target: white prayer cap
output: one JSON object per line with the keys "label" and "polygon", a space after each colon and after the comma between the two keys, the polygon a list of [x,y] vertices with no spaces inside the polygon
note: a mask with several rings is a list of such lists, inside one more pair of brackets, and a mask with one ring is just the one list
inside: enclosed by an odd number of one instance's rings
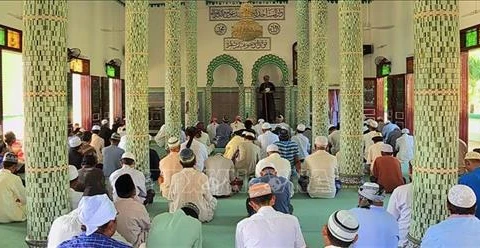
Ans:
{"label": "white prayer cap", "polygon": [[303,124],[298,124],[297,127],[297,131],[304,132],[306,128],[307,127]]}
{"label": "white prayer cap", "polygon": [[279,148],[278,146],[274,144],[271,144],[267,146],[266,152],[279,152]]}
{"label": "white prayer cap", "polygon": [[251,137],[255,138],[255,134],[251,132],[246,131],[242,133],[242,135]]}
{"label": "white prayer cap", "polygon": [[382,144],[381,148],[381,152],[389,153],[393,153],[393,147],[391,145],[387,144]]}
{"label": "white prayer cap", "polygon": [[328,144],[328,138],[324,136],[317,136],[315,139],[315,145],[320,146],[327,146]]}
{"label": "white prayer cap", "polygon": [[390,120],[387,119],[383,122],[386,124],[390,123]]}
{"label": "white prayer cap", "polygon": [[270,185],[267,183],[258,183],[250,186],[248,191],[249,195],[249,198],[254,198],[266,195],[272,194],[272,191]]}
{"label": "white prayer cap", "polygon": [[362,128],[363,132],[365,132],[369,130],[367,126],[363,126],[363,130]]}
{"label": "white prayer cap", "polygon": [[329,217],[327,226],[330,233],[336,238],[342,241],[346,242],[350,242],[354,241],[357,235],[359,229],[359,225],[358,221],[354,215],[349,212],[351,211],[345,210],[340,210],[335,212]]}
{"label": "white prayer cap", "polygon": [[371,120],[369,124],[369,126],[373,127],[374,128],[378,128],[378,122],[374,120]]}
{"label": "white prayer cap", "polygon": [[72,165],[69,165],[69,181],[71,181],[77,178],[78,178],[78,171],[76,167]]}
{"label": "white prayer cap", "polygon": [[86,235],[88,236],[94,233],[101,226],[107,223],[112,220],[116,219],[117,212],[113,203],[105,193],[101,195],[89,196],[84,196],[81,200],[78,207],[80,210],[79,219],[82,224],[86,227]]}
{"label": "white prayer cap", "polygon": [[448,201],[453,205],[462,208],[470,208],[475,205],[476,201],[476,196],[473,190],[469,187],[465,185],[455,185],[449,190],[448,195]]}
{"label": "white prayer cap", "polygon": [[261,124],[262,124],[266,121],[263,119],[258,119],[258,123]]}
{"label": "white prayer cap", "polygon": [[180,142],[178,138],[176,137],[171,137],[168,139],[168,143],[167,144],[170,149],[180,146]]}
{"label": "white prayer cap", "polygon": [[405,128],[401,130],[401,133],[404,134],[409,134],[410,132],[410,130],[406,128]]}
{"label": "white prayer cap", "polygon": [[380,191],[380,187],[378,184],[369,182],[365,182],[358,190],[358,194],[372,201],[377,202],[383,202],[385,195],[383,191]]}
{"label": "white prayer cap", "polygon": [[276,168],[275,164],[274,164],[270,162],[261,162],[257,164],[259,171],[263,171],[266,168],[274,168],[272,169],[276,170]]}
{"label": "white prayer cap", "polygon": [[262,129],[266,129],[264,130],[271,129],[272,128],[270,124],[271,123],[266,122],[262,124]]}
{"label": "white prayer cap", "polygon": [[101,129],[102,128],[98,125],[94,125],[92,128],[92,131],[100,131]]}
{"label": "white prayer cap", "polygon": [[480,160],[480,153],[474,152],[467,152],[464,159],[467,160]]}
{"label": "white prayer cap", "polygon": [[105,125],[108,124],[109,121],[107,119],[103,119],[101,122],[101,125]]}
{"label": "white prayer cap", "polygon": [[68,141],[70,147],[72,148],[80,146],[82,143],[80,137],[76,136],[72,136],[74,137],[71,137]]}
{"label": "white prayer cap", "polygon": [[133,153],[129,152],[125,152],[121,157],[121,159],[131,159],[135,161],[135,157]]}

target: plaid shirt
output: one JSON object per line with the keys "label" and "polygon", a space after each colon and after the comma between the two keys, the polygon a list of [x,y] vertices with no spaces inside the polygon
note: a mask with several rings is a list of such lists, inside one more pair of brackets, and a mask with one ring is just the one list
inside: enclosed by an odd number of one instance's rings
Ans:
{"label": "plaid shirt", "polygon": [[94,233],[88,236],[87,237],[84,233],[60,244],[57,248],[130,248],[132,247],[104,235],[98,233]]}

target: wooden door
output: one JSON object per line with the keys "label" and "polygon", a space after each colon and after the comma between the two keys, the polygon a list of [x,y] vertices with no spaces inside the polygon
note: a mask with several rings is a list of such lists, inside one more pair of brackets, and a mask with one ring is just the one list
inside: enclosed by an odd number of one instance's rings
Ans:
{"label": "wooden door", "polygon": [[234,92],[216,92],[212,88],[212,116],[217,116],[220,121],[223,116],[228,116],[231,122],[238,114],[239,106],[239,102],[238,91]]}

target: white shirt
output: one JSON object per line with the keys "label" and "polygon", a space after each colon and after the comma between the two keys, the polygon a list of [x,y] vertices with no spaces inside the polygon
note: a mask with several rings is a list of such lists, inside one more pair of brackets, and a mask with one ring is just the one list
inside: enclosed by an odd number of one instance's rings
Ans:
{"label": "white shirt", "polygon": [[216,136],[216,129],[219,124],[217,122],[213,122],[207,125],[207,132],[209,136],[211,142],[212,141],[213,141]]}
{"label": "white shirt", "polygon": [[394,190],[390,198],[388,206],[387,211],[394,216],[398,223],[399,227],[399,241],[398,246],[401,247],[405,246],[408,242],[407,235],[409,230],[411,217],[411,212],[413,197],[412,183],[411,183],[397,187],[395,190]]}
{"label": "white shirt", "polygon": [[[368,164],[372,165],[376,158],[381,156],[381,151],[382,145],[385,143],[381,142],[378,142],[369,147],[368,154],[367,152],[366,164]],[[373,169],[372,167],[371,169]]]}
{"label": "white shirt", "polygon": [[260,124],[260,123],[257,124],[252,127],[253,131],[254,129],[256,133],[256,137],[257,137],[263,133],[262,130],[262,125],[263,123]]}
{"label": "white shirt", "polygon": [[381,137],[381,133],[380,133],[376,131],[371,131],[363,135],[364,154],[364,156],[365,160],[366,159],[368,155],[368,151],[369,149],[374,143],[372,139],[374,137],[380,135]]}
{"label": "white shirt", "polygon": [[233,161],[225,158],[221,154],[217,154],[208,158],[205,162],[205,172],[208,178],[210,189],[211,194],[215,196],[224,196],[232,194],[232,189],[230,183],[234,178],[234,166]]}
{"label": "white shirt", "polygon": [[286,178],[289,179],[291,174],[291,167],[290,162],[286,159],[282,158],[279,153],[272,153],[272,154],[258,162],[255,169],[255,177],[258,177],[257,178],[261,176],[260,174],[261,170],[260,169],[260,165],[264,163],[271,163],[275,165],[277,173],[277,176],[281,176]]}
{"label": "white shirt", "polygon": [[414,137],[407,134],[403,134],[401,137],[396,140],[396,145],[395,150],[399,151],[398,152],[396,156],[402,162],[408,162],[414,159]]}
{"label": "white shirt", "polygon": [[292,137],[291,140],[292,141],[298,144],[300,155],[300,159],[302,159],[306,158],[309,154],[310,147],[310,143],[307,137],[300,133],[298,133]]}
{"label": "white shirt", "polygon": [[131,176],[134,183],[136,187],[136,192],[137,196],[135,198],[137,201],[143,204],[147,192],[146,187],[145,177],[143,173],[133,168],[128,165],[124,165],[119,169],[115,171],[110,175],[109,179],[111,186],[113,190],[113,195],[114,201],[116,201],[118,197],[116,193],[115,187],[115,183],[116,181],[121,175],[128,174]]}
{"label": "white shirt", "polygon": [[83,192],[78,192],[71,188],[69,188],[69,197],[71,205],[71,208],[72,210],[77,208],[80,201],[83,195]]}
{"label": "white shirt", "polygon": [[261,145],[261,149],[262,157],[266,157],[266,150],[268,146],[274,143],[279,140],[278,136],[270,131],[266,131],[266,132],[262,134],[258,137],[258,141],[259,141]]}
{"label": "white shirt", "polygon": [[236,228],[235,247],[238,248],[304,248],[306,246],[297,217],[276,211],[270,206],[260,207],[257,213],[248,218],[244,219],[238,223]]}
{"label": "white shirt", "polygon": [[336,155],[337,152],[340,151],[340,140],[341,134],[339,130],[336,130],[332,132],[328,137],[329,144],[331,145],[331,151],[332,155]]}
{"label": "white shirt", "polygon": [[235,132],[242,129],[245,129],[245,127],[243,123],[239,121],[236,121],[232,123],[231,122],[230,127],[231,127],[233,131],[231,132]]}
{"label": "white shirt", "polygon": [[122,136],[118,145],[118,147],[124,150],[125,151],[126,151],[127,135],[123,135],[125,136]]}
{"label": "white shirt", "polygon": [[309,178],[309,182],[307,190],[310,196],[314,198],[334,198],[336,193],[335,179],[338,177],[338,172],[337,161],[336,157],[323,150],[319,150],[314,153],[308,156],[305,160],[305,169]]}
{"label": "white shirt", "polygon": [[[194,152],[196,161],[196,165],[195,166],[198,171],[203,172],[204,168],[204,162],[208,157],[208,151],[206,146],[200,142],[194,139],[191,144],[190,149]],[[187,145],[188,141],[188,140],[181,144],[181,150],[185,149]]]}

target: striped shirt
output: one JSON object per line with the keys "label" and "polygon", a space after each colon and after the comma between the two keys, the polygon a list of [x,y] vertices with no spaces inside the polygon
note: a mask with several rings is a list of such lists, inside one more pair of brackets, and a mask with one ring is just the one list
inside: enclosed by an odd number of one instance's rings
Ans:
{"label": "striped shirt", "polygon": [[278,141],[274,143],[274,144],[278,146],[279,150],[279,153],[281,157],[288,160],[289,161],[292,168],[295,168],[295,157],[299,158],[299,149],[298,144],[292,141]]}
{"label": "striped shirt", "polygon": [[62,248],[83,248],[87,247],[106,248],[127,248],[132,247],[127,245],[104,235],[98,233],[94,233],[88,236],[86,236],[84,232],[82,234],[62,243],[57,247]]}

